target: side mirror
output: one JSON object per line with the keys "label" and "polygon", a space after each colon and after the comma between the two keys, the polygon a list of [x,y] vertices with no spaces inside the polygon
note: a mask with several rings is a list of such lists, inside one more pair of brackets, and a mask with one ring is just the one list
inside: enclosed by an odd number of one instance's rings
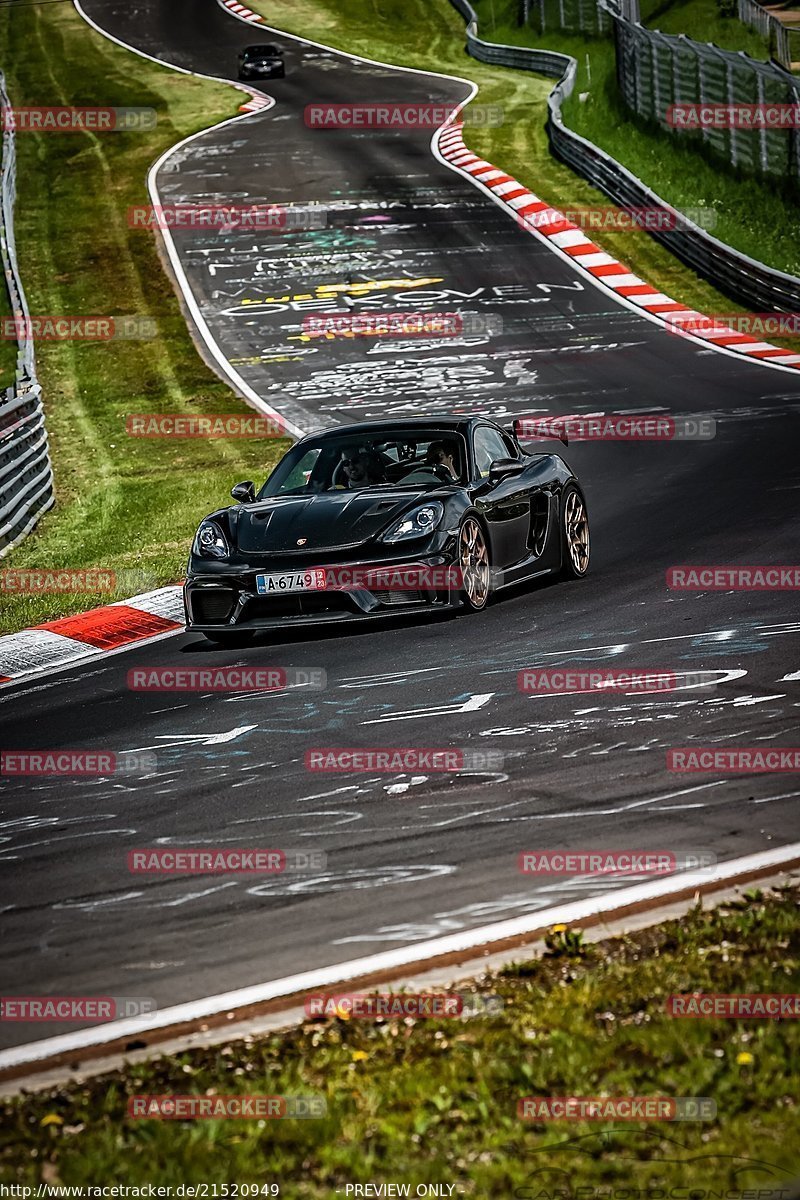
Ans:
{"label": "side mirror", "polygon": [[490,467],[488,479],[491,484],[495,484],[508,477],[519,474],[525,469],[525,464],[516,459],[510,458],[503,458],[493,461]]}
{"label": "side mirror", "polygon": [[249,503],[255,501],[255,496],[254,485],[252,481],[246,481],[236,484],[231,490],[231,497],[239,503]]}

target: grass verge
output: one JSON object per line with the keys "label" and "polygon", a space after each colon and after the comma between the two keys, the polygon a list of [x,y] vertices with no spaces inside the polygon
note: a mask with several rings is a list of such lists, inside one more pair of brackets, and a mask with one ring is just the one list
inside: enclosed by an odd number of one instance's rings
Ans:
{"label": "grass verge", "polygon": [[697,41],[713,43],[722,49],[745,52],[754,59],[769,61],[770,56],[769,39],[740,21],[736,15],[723,15],[719,0],[645,0],[640,5],[641,20],[643,24],[669,34],[683,34]]}
{"label": "grass verge", "polygon": [[[158,335],[149,341],[38,342],[37,357],[55,471],[56,505],[32,534],[3,560],[3,568],[100,568],[128,573],[154,587],[181,579],[191,536],[202,514],[226,500],[232,481],[263,478],[287,442],[273,439],[142,439],[125,435],[125,416],[132,413],[212,414],[252,412],[205,365],[191,339],[174,292],[158,258],[154,235],[127,227],[127,207],[148,202],[146,174],[156,157],[183,137],[237,113],[242,94],[231,88],[178,74],[120,48],[91,29],[68,4],[0,6],[0,55],[13,105],[149,106],[158,112],[157,128],[144,132],[18,134],[18,195],[15,223],[20,267],[32,315],[133,315],[155,319]],[[0,629],[6,632],[108,602],[114,594],[4,594]]]}
{"label": "grass verge", "polygon": [[[636,121],[623,103],[616,83],[615,53],[612,38],[587,38],[555,32],[543,34],[517,27],[515,0],[477,0],[482,35],[495,41],[528,46],[540,46],[572,55],[578,62],[575,89],[562,108],[566,126],[605,150],[668,202],[680,210],[702,207],[713,211],[716,221],[710,232],[721,241],[759,261],[790,274],[800,275],[800,251],[795,233],[800,223],[800,196],[776,180],[738,175],[707,159],[700,148],[679,141],[659,129]],[[685,8],[693,12],[692,4],[671,7],[669,26],[680,27]],[[659,16],[658,28],[665,28]]]}
{"label": "grass verge", "polygon": [[[692,1195],[735,1195],[724,1188],[786,1187],[800,1170],[800,1106],[792,1084],[800,1071],[800,1027],[795,1020],[674,1019],[666,1013],[666,998],[672,993],[797,993],[800,989],[800,890],[789,885],[765,894],[751,890],[740,900],[602,944],[574,948],[580,937],[553,933],[550,954],[460,989],[502,998],[503,1010],[490,1016],[452,1019],[316,1019],[286,1033],[127,1067],[116,1075],[0,1103],[0,1178],[13,1183],[85,1185],[124,1177],[125,1183],[279,1183],[281,1197],[330,1197],[348,1184],[392,1182],[423,1183],[456,1184],[455,1196],[520,1198],[671,1195],[669,1188],[719,1189]],[[550,1124],[520,1120],[515,1113],[521,1096],[709,1096],[718,1108],[711,1121]],[[324,1119],[251,1121],[126,1119],[128,1097],[146,1094],[225,1094],[322,1095],[328,1107]]]}
{"label": "grass verge", "polygon": [[[545,131],[546,101],[554,82],[528,72],[479,63],[465,54],[465,23],[447,0],[374,0],[355,6],[348,0],[253,0],[251,6],[273,25],[345,50],[397,64],[467,76],[480,86],[479,102],[503,105],[506,123],[494,129],[466,127],[465,140],[474,151],[511,173],[543,199],[558,208],[610,207],[609,199],[552,157]],[[617,99],[613,76],[613,47],[610,39],[587,39],[554,34],[541,35],[516,25],[517,0],[476,0],[482,38],[522,45],[540,45],[574,55],[579,62],[578,83],[564,113],[568,125],[606,150],[679,209],[709,207],[716,213],[715,236],[760,260],[785,271],[800,273],[800,252],[795,232],[800,224],[800,200],[778,195],[774,183],[728,178],[693,149],[677,146],[667,137],[637,129]],[[708,313],[746,311],[703,281],[643,231],[592,230],[593,240],[676,300]],[[589,90],[589,100],[581,104],[577,94]],[[796,348],[796,342],[775,342]]]}

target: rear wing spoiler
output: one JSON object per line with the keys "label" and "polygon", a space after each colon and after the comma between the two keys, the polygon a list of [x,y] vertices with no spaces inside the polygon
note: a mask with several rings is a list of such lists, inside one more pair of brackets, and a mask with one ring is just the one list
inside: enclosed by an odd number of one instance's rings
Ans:
{"label": "rear wing spoiler", "polygon": [[542,432],[530,436],[521,432],[521,426],[540,423],[527,417],[524,421],[515,418],[510,429],[518,442],[528,442],[554,439],[558,440],[565,446],[569,446],[569,438],[562,424],[560,427],[558,421],[552,422],[545,417],[541,419],[541,424],[544,428]]}

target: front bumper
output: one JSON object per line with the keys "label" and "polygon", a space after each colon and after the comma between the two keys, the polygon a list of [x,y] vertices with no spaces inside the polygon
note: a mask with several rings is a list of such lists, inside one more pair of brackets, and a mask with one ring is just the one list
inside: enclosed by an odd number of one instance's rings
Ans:
{"label": "front bumper", "polygon": [[[461,606],[460,590],[455,586],[398,588],[378,586],[328,589],[268,596],[258,594],[256,575],[287,568],[270,565],[241,571],[225,569],[222,563],[213,571],[189,571],[183,590],[187,631],[212,633],[222,630],[258,631],[301,625],[332,624],[408,614],[413,612],[452,609]],[[424,580],[430,577],[430,569],[435,568],[432,582],[439,582],[453,564],[442,554],[427,557],[406,558],[402,560],[340,564],[339,571],[357,574],[379,570],[383,573],[409,574],[413,581],[419,572]],[[306,564],[292,565],[291,570],[306,570]]]}
{"label": "front bumper", "polygon": [[281,78],[285,77],[285,67],[282,65],[276,65],[268,68],[239,70],[239,80],[255,80]]}

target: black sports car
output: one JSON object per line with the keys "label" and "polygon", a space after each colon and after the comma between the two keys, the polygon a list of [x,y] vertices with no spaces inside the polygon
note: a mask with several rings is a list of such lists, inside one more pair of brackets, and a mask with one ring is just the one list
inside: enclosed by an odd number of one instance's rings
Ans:
{"label": "black sports car", "polygon": [[239,79],[276,78],[282,78],[285,74],[285,68],[282,48],[275,44],[261,44],[247,47],[239,54]]}
{"label": "black sports car", "polygon": [[253,631],[296,624],[341,621],[456,607],[479,612],[487,604],[491,591],[548,573],[581,578],[589,567],[589,530],[585,496],[570,468],[557,453],[525,453],[515,434],[484,418],[441,418],[355,424],[302,438],[285,455],[256,495],[252,481],[237,484],[230,493],[239,504],[215,511],[201,523],[192,546],[184,592],[187,628],[220,642],[245,638]]}

